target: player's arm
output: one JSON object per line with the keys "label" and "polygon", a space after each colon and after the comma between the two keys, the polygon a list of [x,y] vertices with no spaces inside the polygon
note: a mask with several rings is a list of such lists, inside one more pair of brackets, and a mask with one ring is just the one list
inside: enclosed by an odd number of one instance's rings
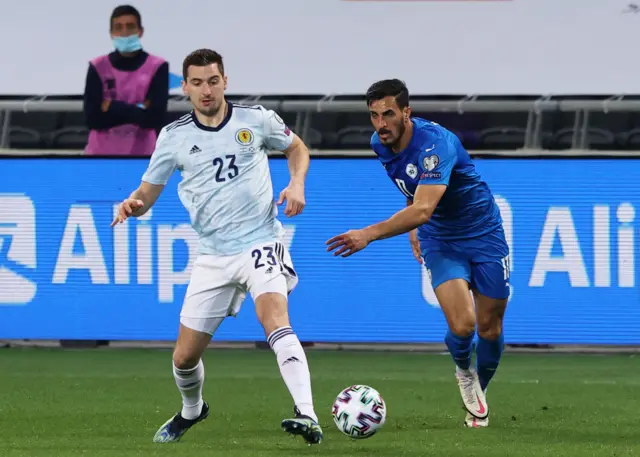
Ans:
{"label": "player's arm", "polygon": [[388,238],[408,232],[428,222],[446,189],[447,185],[441,184],[435,185],[419,185],[414,196],[413,203],[386,220],[360,230],[352,230],[327,240],[328,251],[334,251],[334,256],[347,257],[363,249],[370,243],[377,240]]}
{"label": "player's arm", "polygon": [[410,231],[428,222],[446,189],[448,186],[441,184],[435,185],[418,185],[414,197],[413,204],[396,213],[390,218],[385,221],[375,224],[364,229],[370,242],[384,239],[399,235]]}
{"label": "player's arm", "polygon": [[[421,252],[420,245],[417,234],[417,228],[410,231],[409,234],[410,245],[411,245],[413,255],[419,263],[423,263]],[[412,199],[407,198],[407,207],[412,205],[413,203]]]}
{"label": "player's arm", "polygon": [[368,227],[364,230],[369,242],[388,238],[408,232],[428,222],[447,188],[451,174],[457,160],[457,154],[452,145],[445,141],[440,141],[431,148],[420,155],[418,165],[420,179],[411,205],[400,211],[387,220]]}
{"label": "player's arm", "polygon": [[265,111],[265,139],[266,145],[272,149],[282,151],[287,158],[290,175],[290,180],[289,184],[280,194],[277,204],[280,205],[286,200],[287,204],[284,212],[286,216],[294,216],[299,214],[303,211],[305,204],[304,189],[304,185],[310,162],[310,156],[308,148],[300,138],[288,128],[282,119],[273,111]]}
{"label": "player's arm", "polygon": [[280,194],[277,203],[279,205],[283,204],[286,199],[287,203],[283,214],[289,217],[296,216],[302,212],[306,204],[304,193],[304,186],[310,162],[310,156],[308,148],[300,138],[291,132],[292,138],[291,143],[283,152],[287,158],[290,175],[290,181],[288,185]]}
{"label": "player's arm", "polygon": [[141,183],[137,189],[132,192],[130,196],[119,205],[117,213],[111,225],[114,226],[118,223],[124,222],[128,217],[138,217],[144,215],[156,202],[169,179],[175,170],[176,166],[173,142],[167,132],[163,129],[158,137],[155,149],[151,157],[148,167],[143,176]]}
{"label": "player's arm", "polygon": [[308,148],[304,143],[296,134],[291,131],[278,114],[271,110],[265,110],[265,140],[269,148],[283,152],[287,158],[292,183],[304,184],[309,167],[310,161],[310,156]]}
{"label": "player's arm", "polygon": [[[417,237],[417,228],[410,231],[410,238],[413,243],[413,237]],[[406,207],[408,207],[412,205],[414,201],[409,198],[407,198],[406,201]]]}
{"label": "player's arm", "polygon": [[139,187],[131,193],[128,199],[136,200],[141,202],[141,207],[131,212],[130,216],[138,217],[143,215],[154,205],[165,186],[163,185],[152,184],[144,181],[142,181]]}
{"label": "player's arm", "polygon": [[143,181],[139,187],[127,198],[118,205],[117,212],[111,224],[111,227],[123,222],[130,217],[140,217],[148,211],[158,198],[164,187],[163,185],[154,185]]}
{"label": "player's arm", "polygon": [[293,138],[291,143],[287,148],[282,151],[287,158],[290,175],[292,183],[298,183],[304,185],[305,180],[307,175],[310,163],[310,154],[308,148],[300,138],[296,134],[292,133]]}

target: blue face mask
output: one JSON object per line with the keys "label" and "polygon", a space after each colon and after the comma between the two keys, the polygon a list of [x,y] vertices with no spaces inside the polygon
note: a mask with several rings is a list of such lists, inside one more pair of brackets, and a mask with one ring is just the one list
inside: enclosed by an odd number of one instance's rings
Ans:
{"label": "blue face mask", "polygon": [[128,53],[137,51],[142,48],[139,35],[131,35],[126,37],[113,37],[112,40],[114,48],[118,51],[124,53]]}

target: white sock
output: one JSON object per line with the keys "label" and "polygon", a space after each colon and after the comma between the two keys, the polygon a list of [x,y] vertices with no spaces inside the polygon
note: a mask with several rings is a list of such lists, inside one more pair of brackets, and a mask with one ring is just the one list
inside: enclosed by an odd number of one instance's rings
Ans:
{"label": "white sock", "polygon": [[318,420],[313,407],[312,393],[310,375],[309,369],[305,353],[299,340],[291,328],[292,327],[281,327],[270,334],[267,339],[270,346],[275,353],[282,377],[291,395],[296,406],[301,414],[308,416],[316,421]]}
{"label": "white sock", "polygon": [[179,369],[173,365],[173,372],[176,384],[182,396],[183,407],[181,413],[183,418],[192,420],[198,418],[203,407],[202,390],[205,374],[204,367],[201,359],[198,364],[194,368],[188,369]]}

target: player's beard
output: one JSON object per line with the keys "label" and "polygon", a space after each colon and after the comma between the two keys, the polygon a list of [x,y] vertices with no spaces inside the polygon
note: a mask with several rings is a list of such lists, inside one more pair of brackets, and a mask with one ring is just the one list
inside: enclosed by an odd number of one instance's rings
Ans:
{"label": "player's beard", "polygon": [[221,107],[222,104],[220,103],[213,102],[210,106],[206,107],[203,106],[199,108],[197,108],[199,112],[203,115],[207,117],[212,117],[216,115],[219,111]]}
{"label": "player's beard", "polygon": [[[389,133],[389,139],[385,142],[388,147],[392,147],[396,146],[403,136],[406,130],[406,127],[403,122],[399,122],[392,131],[390,128],[381,130],[385,133]],[[393,131],[395,129],[395,136]]]}
{"label": "player's beard", "polygon": [[405,133],[406,129],[404,122],[400,122],[397,126],[397,134],[393,141],[393,144],[396,145],[403,137]]}

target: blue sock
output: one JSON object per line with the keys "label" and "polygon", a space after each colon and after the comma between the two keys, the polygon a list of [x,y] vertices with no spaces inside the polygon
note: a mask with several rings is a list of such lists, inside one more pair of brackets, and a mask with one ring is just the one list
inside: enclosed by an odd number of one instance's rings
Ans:
{"label": "blue sock", "polygon": [[454,361],[459,368],[466,370],[470,369],[472,350],[472,345],[474,334],[462,337],[454,334],[449,330],[448,330],[445,337],[445,342]]}
{"label": "blue sock", "polygon": [[504,338],[502,332],[497,340],[488,340],[479,336],[476,348],[476,353],[477,371],[481,388],[485,390],[495,373],[499,363],[504,347]]}

